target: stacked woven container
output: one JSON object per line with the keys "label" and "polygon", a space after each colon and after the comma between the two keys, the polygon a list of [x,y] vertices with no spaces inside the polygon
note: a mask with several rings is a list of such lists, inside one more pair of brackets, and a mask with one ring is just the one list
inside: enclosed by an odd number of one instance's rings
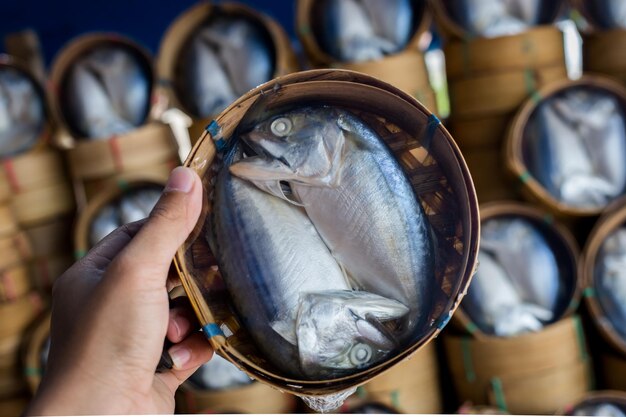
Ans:
{"label": "stacked woven container", "polygon": [[522,32],[504,36],[505,31],[493,30],[493,26],[480,27],[478,22],[473,22],[456,9],[464,2],[444,1],[432,1],[440,31],[447,38],[444,47],[450,104],[449,129],[462,151],[473,177],[480,203],[502,199],[517,198],[516,183],[508,180],[503,164],[502,147],[508,124],[519,106],[529,97],[535,97],[538,88],[550,82],[567,78],[564,55],[564,41],[562,32],[558,28],[548,25],[557,17],[562,1],[548,2],[550,10],[546,10],[538,21],[528,22],[528,27]]}

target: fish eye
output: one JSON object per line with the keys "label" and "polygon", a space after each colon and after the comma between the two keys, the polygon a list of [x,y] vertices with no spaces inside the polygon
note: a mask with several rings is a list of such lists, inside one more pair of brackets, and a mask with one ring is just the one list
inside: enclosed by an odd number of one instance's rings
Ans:
{"label": "fish eye", "polygon": [[371,360],[373,354],[372,349],[369,345],[362,343],[358,343],[351,348],[349,355],[350,361],[353,365],[358,366],[363,365],[367,363]]}
{"label": "fish eye", "polygon": [[280,137],[284,137],[290,134],[293,126],[292,121],[288,118],[282,117],[276,119],[272,122],[270,127],[271,131],[275,136]]}

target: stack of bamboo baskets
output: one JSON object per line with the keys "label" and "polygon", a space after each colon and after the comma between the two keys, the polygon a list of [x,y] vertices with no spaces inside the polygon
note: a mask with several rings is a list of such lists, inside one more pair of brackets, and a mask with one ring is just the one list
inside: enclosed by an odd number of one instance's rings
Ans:
{"label": "stack of bamboo baskets", "polygon": [[[444,49],[450,104],[449,129],[462,151],[475,183],[480,203],[497,200],[518,198],[516,183],[508,179],[503,165],[502,146],[508,125],[519,106],[530,97],[537,97],[537,90],[542,86],[553,81],[567,78],[563,34],[558,28],[551,26],[536,26],[520,34],[490,38],[476,37],[452,19],[448,6],[454,2],[444,1],[432,1],[439,27],[446,38]],[[556,8],[553,17],[555,17],[559,2],[553,2]]]}
{"label": "stack of bamboo baskets", "polygon": [[431,85],[423,53],[420,49],[420,42],[425,31],[429,28],[431,21],[431,15],[427,0],[414,0],[410,2],[415,17],[413,22],[414,32],[405,48],[401,51],[378,60],[362,62],[340,62],[323,48],[321,40],[324,31],[328,29],[323,26],[321,16],[323,11],[318,9],[327,2],[322,2],[310,0],[297,0],[297,33],[306,53],[307,57],[313,68],[334,68],[358,71],[378,78],[399,88],[419,101],[433,113],[437,113],[437,100]]}
{"label": "stack of bamboo baskets", "polygon": [[[166,107],[155,92],[155,80],[151,58],[146,50],[129,39],[116,34],[103,34],[93,33],[78,37],[65,46],[57,56],[51,68],[49,83],[52,110],[58,125],[55,139],[56,145],[65,150],[69,170],[74,183],[78,205],[80,209],[100,190],[112,183],[123,181],[129,176],[133,176],[139,173],[159,176],[166,179],[172,169],[180,163],[176,139],[169,125],[162,123],[159,118]],[[152,93],[149,113],[142,125],[124,134],[105,138],[85,138],[70,125],[67,107],[63,104],[66,97],[66,81],[76,60],[87,52],[96,48],[105,46],[123,49],[132,53],[146,69]]]}
{"label": "stack of bamboo baskets", "polygon": [[592,373],[590,359],[581,322],[578,316],[572,314],[577,308],[581,290],[578,275],[578,250],[575,241],[566,228],[554,223],[540,210],[521,203],[494,203],[481,207],[481,218],[483,222],[499,218],[521,218],[532,223],[540,230],[550,244],[558,263],[563,286],[560,292],[565,295],[557,305],[554,320],[540,331],[507,338],[493,336],[477,325],[465,311],[463,303],[453,318],[460,334],[447,333],[444,338],[448,364],[458,398],[461,402],[468,401],[478,405],[491,405],[513,414],[551,414],[580,397],[590,388]]}

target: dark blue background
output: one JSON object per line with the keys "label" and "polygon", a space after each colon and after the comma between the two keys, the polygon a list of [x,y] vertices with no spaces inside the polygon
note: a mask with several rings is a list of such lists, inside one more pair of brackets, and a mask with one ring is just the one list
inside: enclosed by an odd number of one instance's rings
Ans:
{"label": "dark blue background", "polygon": [[[86,32],[95,31],[115,31],[130,37],[147,47],[153,54],[157,53],[161,37],[171,22],[182,12],[199,1],[191,0],[167,0],[163,1],[129,0],[53,0],[49,1],[37,0],[0,0],[0,38],[9,33],[28,28],[35,29],[39,34],[46,61],[48,65],[62,46],[74,37]],[[239,0],[240,3],[247,4],[267,14],[277,20],[292,38],[294,38],[295,0]]]}

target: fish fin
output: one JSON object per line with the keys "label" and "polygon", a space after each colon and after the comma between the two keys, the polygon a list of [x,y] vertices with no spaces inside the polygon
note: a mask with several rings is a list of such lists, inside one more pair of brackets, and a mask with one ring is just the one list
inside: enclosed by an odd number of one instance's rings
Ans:
{"label": "fish fin", "polygon": [[272,329],[292,345],[297,346],[297,338],[296,331],[293,320],[278,319],[272,322],[270,325]]}

